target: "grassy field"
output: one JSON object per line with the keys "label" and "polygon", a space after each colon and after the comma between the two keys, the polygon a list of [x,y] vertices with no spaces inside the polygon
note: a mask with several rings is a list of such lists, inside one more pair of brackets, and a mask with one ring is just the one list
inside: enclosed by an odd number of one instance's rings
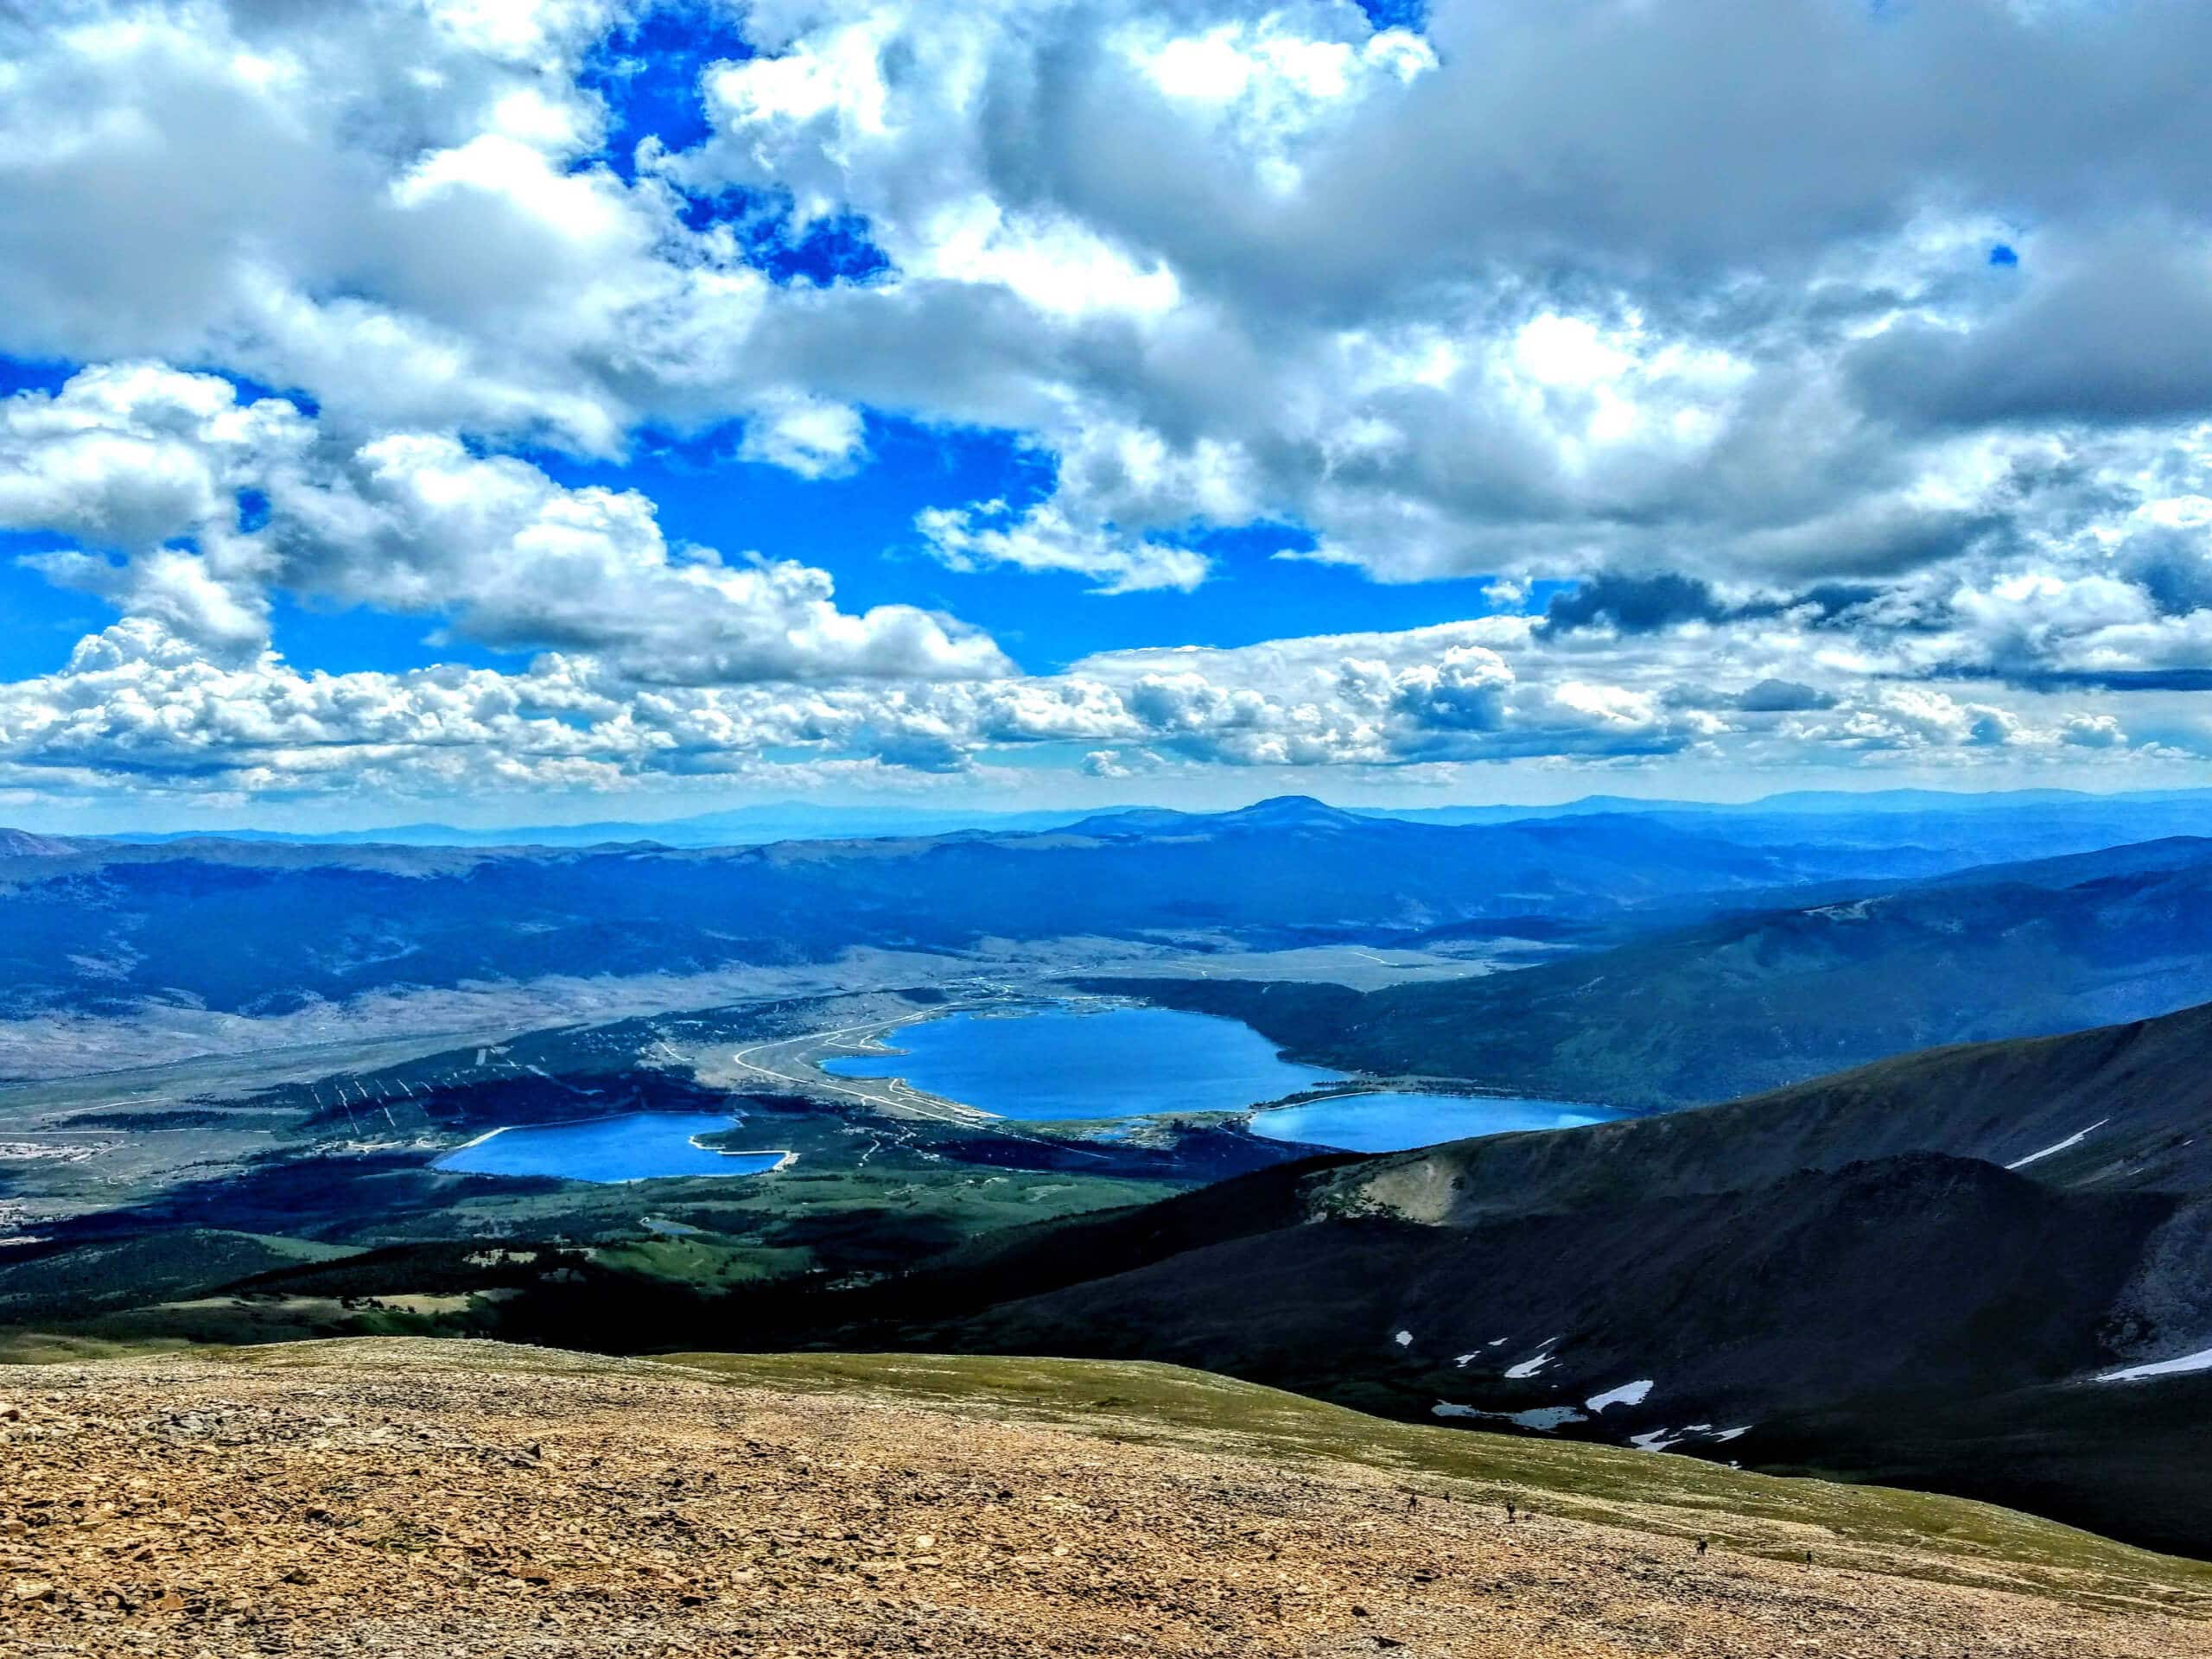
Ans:
{"label": "grassy field", "polygon": [[[496,1335],[603,1351],[663,1348],[696,1341],[721,1318],[716,1300],[765,1285],[802,1289],[893,1273],[1000,1230],[1149,1201],[1179,1190],[1168,1183],[1077,1173],[995,1168],[930,1159],[899,1145],[862,1168],[826,1165],[740,1180],[702,1178],[612,1185],[459,1178],[359,1161],[317,1181],[290,1183],[291,1166],[276,1164],[254,1181],[219,1185],[175,1224],[124,1236],[65,1236],[19,1249],[0,1262],[0,1363],[67,1350],[72,1342],[225,1345],[357,1335]],[[288,1235],[286,1225],[315,1226],[321,1236]],[[202,1215],[232,1225],[193,1225]]]}
{"label": "grassy field", "polygon": [[1824,1565],[2044,1594],[2089,1604],[2212,1615],[2212,1565],[2153,1554],[1989,1504],[1893,1489],[1753,1475],[1690,1458],[1393,1422],[1280,1391],[1178,1367],[1145,1363],[938,1356],[690,1353],[664,1361],[744,1384],[785,1390],[860,1393],[972,1412],[982,1419],[1019,1418],[1078,1427],[1103,1439],[1192,1445],[1283,1464],[1350,1461],[1395,1472],[1408,1487],[1643,1530],[1785,1560],[1811,1557]]}

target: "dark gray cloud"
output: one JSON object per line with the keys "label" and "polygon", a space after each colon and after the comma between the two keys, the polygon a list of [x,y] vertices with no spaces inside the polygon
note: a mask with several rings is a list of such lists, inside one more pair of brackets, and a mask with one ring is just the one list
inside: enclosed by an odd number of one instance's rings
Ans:
{"label": "dark gray cloud", "polygon": [[2202,531],[2156,530],[2133,537],[2118,550],[2111,563],[2142,588],[2165,617],[2182,617],[2212,607],[2212,552]]}
{"label": "dark gray cloud", "polygon": [[1865,618],[1866,609],[1883,598],[1885,589],[1868,584],[1823,583],[1792,594],[1726,600],[1704,580],[1673,572],[1644,575],[1609,572],[1592,577],[1552,596],[1535,630],[1540,637],[1560,636],[1602,626],[1624,636],[1652,634],[1690,622],[1719,623],[1789,617],[1808,628],[1840,626]]}
{"label": "dark gray cloud", "polygon": [[1624,634],[1649,633],[1691,621],[1720,621],[1737,613],[1735,607],[1723,602],[1705,581],[1676,574],[1666,573],[1646,576],[1609,573],[1582,582],[1573,588],[1552,596],[1538,631],[1547,634],[1562,634],[1603,626]]}
{"label": "dark gray cloud", "polygon": [[2185,0],[2029,7],[2002,0],[1897,7],[1818,0],[1714,0],[1630,7],[1607,0],[1439,0],[1427,26],[1444,67],[1389,105],[1364,110],[1294,194],[1270,199],[1243,190],[1239,157],[1193,145],[1179,122],[1128,123],[1145,90],[1087,29],[1057,38],[1044,74],[1005,77],[990,149],[1010,195],[1049,199],[1142,246],[1167,250],[1195,276],[1275,302],[1357,315],[1495,263],[1613,275],[1687,302],[1716,270],[1817,263],[1840,245],[1890,234],[1931,207],[1964,205],[2040,222],[2143,207],[2212,214],[2212,112],[2196,88],[2212,52],[2212,13]]}
{"label": "dark gray cloud", "polygon": [[1836,700],[1834,695],[1797,682],[1770,677],[1760,681],[1737,695],[1733,706],[1746,713],[1779,713],[1810,711],[1834,707]]}
{"label": "dark gray cloud", "polygon": [[[2084,689],[2126,692],[2171,692],[2199,693],[2212,691],[2212,667],[2178,667],[2160,669],[2095,671],[2024,670],[2001,676],[1993,674],[1989,677],[2004,677],[2030,689],[2048,692]],[[1962,669],[1958,671],[1963,677],[1981,671]]]}
{"label": "dark gray cloud", "polygon": [[1924,319],[1902,321],[1852,353],[1848,372],[1871,407],[1903,418],[1964,428],[2000,423],[2079,422],[2123,424],[2197,417],[2212,411],[2212,263],[2196,232],[2165,225],[2108,238],[2074,252],[2060,270],[2025,278],[2021,291],[1966,328]]}

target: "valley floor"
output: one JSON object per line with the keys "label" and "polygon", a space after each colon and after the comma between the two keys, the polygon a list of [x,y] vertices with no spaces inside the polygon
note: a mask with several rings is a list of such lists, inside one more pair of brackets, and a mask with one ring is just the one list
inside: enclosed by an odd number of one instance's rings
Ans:
{"label": "valley floor", "polygon": [[[1623,1656],[2185,1656],[2212,1643],[2212,1569],[2127,1549],[2004,1511],[1925,1496],[1763,1479],[1687,1460],[1392,1425],[1243,1384],[1159,1366],[1017,1360],[711,1356],[650,1364],[478,1343],[365,1339],[15,1369],[0,1380],[0,1649],[15,1655],[1033,1655]],[[1508,1497],[1535,1516],[1507,1522]]]}

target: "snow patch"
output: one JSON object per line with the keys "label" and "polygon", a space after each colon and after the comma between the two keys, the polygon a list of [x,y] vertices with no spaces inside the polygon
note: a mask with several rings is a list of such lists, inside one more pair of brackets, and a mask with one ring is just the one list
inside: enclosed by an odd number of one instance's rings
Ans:
{"label": "snow patch", "polygon": [[2078,1145],[2094,1131],[2111,1121],[2107,1116],[2048,1147],[2005,1166],[2007,1170],[2018,1170]]}
{"label": "snow patch", "polygon": [[2212,1370],[2212,1347],[2197,1352],[2163,1361],[2142,1364],[2100,1375],[2095,1380],[2101,1382],[2129,1382],[2154,1377]]}
{"label": "snow patch", "polygon": [[1555,1357],[1552,1351],[1553,1346],[1560,1340],[1554,1337],[1535,1354],[1529,1358],[1506,1369],[1503,1374],[1506,1378],[1519,1380],[1533,1377],[1553,1363]]}
{"label": "snow patch", "polygon": [[1633,1406],[1641,1404],[1654,1387],[1653,1380],[1644,1379],[1629,1382],[1588,1398],[1584,1403],[1591,1413],[1600,1414],[1609,1407],[1617,1404]]}
{"label": "snow patch", "polygon": [[1586,1414],[1572,1407],[1544,1407],[1513,1412],[1507,1414],[1510,1421],[1522,1427],[1549,1432],[1565,1424],[1584,1421]]}
{"label": "snow patch", "polygon": [[[1549,1350],[1560,1339],[1555,1337],[1547,1340],[1532,1358],[1506,1370],[1504,1374],[1507,1377],[1522,1378],[1532,1376],[1550,1360]],[[1484,1350],[1478,1349],[1456,1356],[1452,1363],[1457,1367],[1463,1369],[1474,1361],[1484,1357]],[[1495,1349],[1506,1344],[1510,1338],[1503,1337],[1489,1340],[1484,1346],[1487,1349]]]}
{"label": "snow patch", "polygon": [[1709,1421],[1688,1424],[1678,1431],[1662,1427],[1629,1437],[1629,1443],[1643,1450],[1657,1452],[1668,1451],[1687,1441],[1696,1440],[1715,1444],[1733,1440],[1749,1432],[1752,1424],[1716,1430]]}
{"label": "snow patch", "polygon": [[1543,1407],[1508,1413],[1485,1410],[1460,1403],[1440,1401],[1431,1408],[1433,1415],[1442,1418],[1466,1418],[1511,1422],[1519,1427],[1551,1433],[1565,1424],[1585,1421],[1585,1414],[1571,1407]]}

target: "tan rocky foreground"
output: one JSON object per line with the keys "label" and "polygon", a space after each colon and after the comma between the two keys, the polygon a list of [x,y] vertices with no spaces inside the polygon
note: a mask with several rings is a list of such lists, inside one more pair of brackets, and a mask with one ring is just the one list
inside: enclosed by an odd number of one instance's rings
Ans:
{"label": "tan rocky foreground", "polygon": [[1765,1520],[1705,1554],[1665,1516],[1605,1522],[1545,1512],[1512,1525],[1490,1488],[1324,1458],[1267,1460],[1139,1432],[1102,1398],[1095,1419],[1071,1427],[863,1389],[800,1389],[489,1344],[367,1341],[0,1371],[0,1653],[40,1655],[1020,1655],[1793,1656],[2203,1656],[2212,1644],[2190,1573],[2083,1571],[2032,1593],[1955,1581],[1951,1562],[1891,1550],[1804,1564],[1785,1523]]}

